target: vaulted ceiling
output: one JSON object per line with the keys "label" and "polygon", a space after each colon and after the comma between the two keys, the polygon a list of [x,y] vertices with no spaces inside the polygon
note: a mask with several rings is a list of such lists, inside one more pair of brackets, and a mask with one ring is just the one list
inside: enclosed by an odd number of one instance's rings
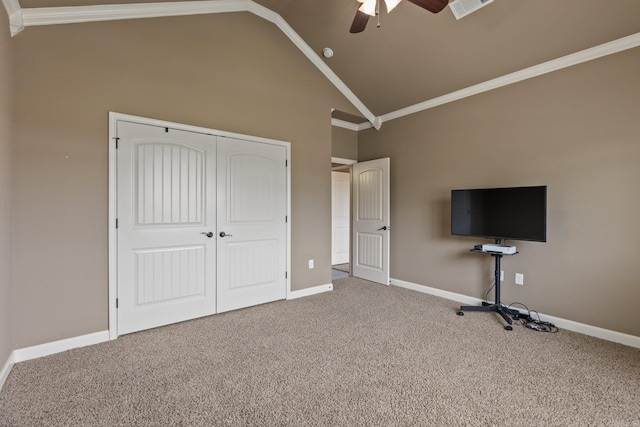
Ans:
{"label": "vaulted ceiling", "polygon": [[[404,0],[389,14],[381,13],[379,29],[373,17],[363,33],[354,34],[348,32],[359,3],[355,0],[254,0],[259,4],[279,14],[306,42],[374,115],[379,116],[549,61],[632,35],[640,35],[640,0],[498,0],[457,21],[448,7],[435,15]],[[75,6],[106,3],[94,0],[20,0],[20,7],[25,8],[61,6]],[[320,53],[327,46],[335,52],[332,58],[323,58]],[[639,46],[635,41],[632,47],[640,54]],[[117,0],[106,2],[122,4],[129,2]]]}
{"label": "vaulted ceiling", "polygon": [[406,1],[401,2],[390,14],[381,15],[381,28],[376,28],[372,18],[363,34],[350,34],[348,30],[356,10],[357,0],[256,0],[261,4],[281,14],[310,46],[319,52],[325,46],[331,47],[336,54],[327,63],[375,115],[381,115],[522,69],[632,34],[640,32],[640,1],[636,0],[497,0],[483,8],[457,21],[448,7],[438,14],[430,13]]}

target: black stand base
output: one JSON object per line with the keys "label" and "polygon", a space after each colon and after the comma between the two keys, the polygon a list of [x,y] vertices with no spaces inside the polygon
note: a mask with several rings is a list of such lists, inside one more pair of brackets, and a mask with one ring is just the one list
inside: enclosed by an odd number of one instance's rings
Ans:
{"label": "black stand base", "polygon": [[505,330],[513,330],[512,326],[513,322],[509,316],[513,314],[507,307],[501,304],[489,304],[483,302],[483,306],[461,306],[459,311],[456,313],[460,316],[464,315],[465,311],[492,312],[496,312],[509,324],[505,326]]}
{"label": "black stand base", "polygon": [[[481,249],[473,249],[472,252],[479,252],[488,254],[495,258],[495,304],[490,304],[483,301],[482,306],[461,306],[460,311],[456,312],[459,316],[463,316],[465,311],[494,312],[498,313],[508,324],[504,328],[509,331],[512,330],[513,321],[509,316],[515,315],[517,313],[511,310],[500,302],[500,264],[502,256],[508,255],[497,252],[482,251]],[[496,244],[500,245],[501,241],[500,239],[496,239]]]}

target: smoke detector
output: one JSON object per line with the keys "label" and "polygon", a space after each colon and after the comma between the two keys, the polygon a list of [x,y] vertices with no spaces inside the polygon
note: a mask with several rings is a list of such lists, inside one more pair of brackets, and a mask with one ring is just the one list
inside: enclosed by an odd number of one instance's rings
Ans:
{"label": "smoke detector", "polygon": [[457,20],[458,20],[464,17],[493,2],[493,0],[454,0],[449,3],[449,6]]}

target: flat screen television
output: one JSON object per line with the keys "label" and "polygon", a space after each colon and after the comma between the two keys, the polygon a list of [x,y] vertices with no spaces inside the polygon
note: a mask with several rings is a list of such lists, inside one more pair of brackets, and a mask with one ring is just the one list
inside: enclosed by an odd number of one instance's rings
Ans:
{"label": "flat screen television", "polygon": [[546,204],[547,186],[526,187],[494,188],[479,189],[451,190],[451,235],[472,236],[503,240],[520,240],[546,242]]}

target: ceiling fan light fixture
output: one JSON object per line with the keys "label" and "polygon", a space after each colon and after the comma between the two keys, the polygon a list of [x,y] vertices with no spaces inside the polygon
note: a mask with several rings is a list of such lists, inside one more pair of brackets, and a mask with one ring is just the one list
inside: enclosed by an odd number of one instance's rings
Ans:
{"label": "ceiling fan light fixture", "polygon": [[365,0],[358,10],[368,15],[372,16],[376,16],[376,10],[377,0]]}
{"label": "ceiling fan light fixture", "polygon": [[401,0],[384,0],[386,5],[387,13],[389,13],[399,4]]}
{"label": "ceiling fan light fixture", "polygon": [[[368,21],[370,16],[378,17],[376,27],[380,27],[380,18],[379,13],[381,0],[356,0],[361,4],[358,8],[349,31],[352,33],[360,33],[365,30]],[[432,13],[438,13],[448,5],[450,0],[408,0],[409,2],[426,10]],[[401,0],[384,0],[386,8],[388,13],[396,7]],[[453,0],[453,3],[465,1],[478,2],[488,4],[494,0]]]}

